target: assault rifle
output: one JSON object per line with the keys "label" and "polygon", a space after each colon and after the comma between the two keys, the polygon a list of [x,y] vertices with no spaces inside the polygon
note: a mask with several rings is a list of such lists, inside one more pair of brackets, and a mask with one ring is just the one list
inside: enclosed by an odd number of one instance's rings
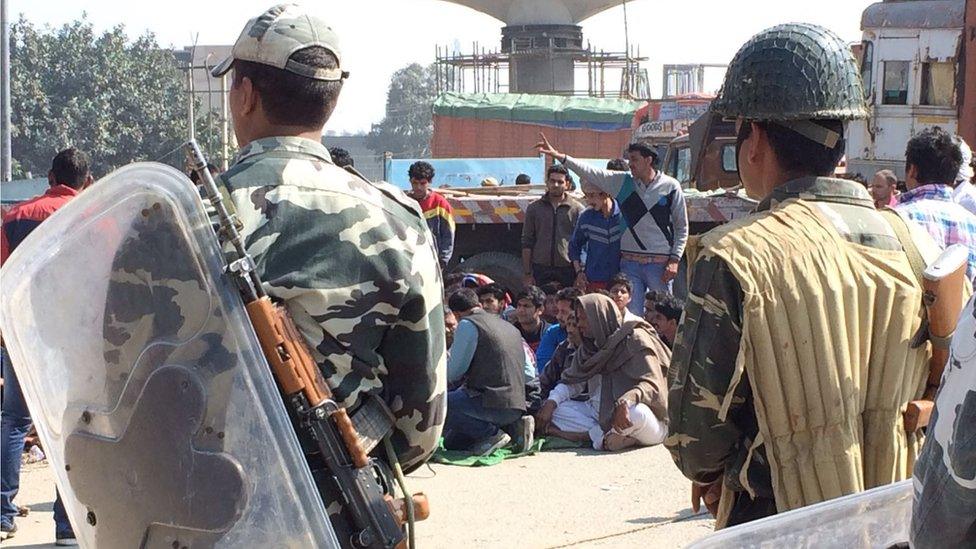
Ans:
{"label": "assault rifle", "polygon": [[[253,259],[247,252],[240,234],[206,165],[206,161],[194,140],[185,144],[185,152],[219,220],[218,237],[234,246],[237,258],[227,266],[227,272],[238,285],[250,320],[283,397],[297,434],[317,481],[323,474],[332,478],[344,497],[341,502],[355,529],[348,540],[339,539],[341,545],[362,548],[393,548],[405,543],[404,522],[409,523],[412,535],[413,520],[423,520],[430,514],[426,498],[422,494],[395,499],[390,471],[381,463],[369,457],[361,444],[359,435],[346,409],[336,402],[294,321],[282,306],[274,304],[263,290]],[[403,490],[402,475],[397,476]],[[323,469],[312,464],[325,464]]]}
{"label": "assault rifle", "polygon": [[941,382],[941,378],[949,357],[949,344],[967,296],[966,285],[966,274],[968,263],[968,248],[959,244],[948,247],[922,274],[923,301],[926,311],[926,320],[918,334],[912,341],[912,348],[920,347],[928,339],[932,344],[932,355],[929,362],[929,371],[925,390],[921,399],[909,402],[903,415],[906,432],[911,433],[928,425],[934,405],[934,398]]}

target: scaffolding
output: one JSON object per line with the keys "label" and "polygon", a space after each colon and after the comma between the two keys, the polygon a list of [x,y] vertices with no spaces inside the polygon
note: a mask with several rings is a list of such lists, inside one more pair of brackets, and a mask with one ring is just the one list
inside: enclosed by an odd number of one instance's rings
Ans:
{"label": "scaffolding", "polygon": [[695,93],[706,93],[705,85],[706,69],[726,69],[728,65],[720,64],[700,64],[664,64],[662,72],[663,76],[662,91],[664,99]]}
{"label": "scaffolding", "polygon": [[[650,86],[646,70],[639,64],[648,60],[632,50],[628,52],[609,52],[593,49],[588,44],[586,48],[561,48],[551,43],[541,47],[529,47],[516,43],[511,44],[511,52],[486,49],[474,41],[471,53],[462,53],[437,45],[435,52],[436,86],[438,92],[509,93],[519,89],[516,71],[512,70],[513,64],[533,60],[571,60],[573,75],[585,71],[587,85],[585,89],[578,89],[574,84],[570,90],[546,90],[547,94],[557,95],[624,98],[642,100],[650,99]],[[551,71],[557,70],[555,63],[547,63]],[[550,81],[556,82],[558,76],[566,76],[553,74]]]}

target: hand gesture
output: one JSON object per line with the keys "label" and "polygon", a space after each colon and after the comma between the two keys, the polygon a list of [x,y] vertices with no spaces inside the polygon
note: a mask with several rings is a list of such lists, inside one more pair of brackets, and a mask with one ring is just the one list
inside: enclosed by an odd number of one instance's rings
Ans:
{"label": "hand gesture", "polygon": [[542,140],[535,145],[535,150],[539,153],[551,156],[559,160],[563,159],[564,155],[552,146],[544,134],[545,133],[540,132],[540,139]]}

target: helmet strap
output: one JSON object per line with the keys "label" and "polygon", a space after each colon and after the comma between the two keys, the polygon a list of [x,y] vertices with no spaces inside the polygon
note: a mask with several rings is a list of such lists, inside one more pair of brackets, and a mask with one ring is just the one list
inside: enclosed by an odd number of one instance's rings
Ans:
{"label": "helmet strap", "polygon": [[834,149],[837,145],[841,138],[841,134],[808,120],[778,120],[773,123],[786,128],[830,149]]}

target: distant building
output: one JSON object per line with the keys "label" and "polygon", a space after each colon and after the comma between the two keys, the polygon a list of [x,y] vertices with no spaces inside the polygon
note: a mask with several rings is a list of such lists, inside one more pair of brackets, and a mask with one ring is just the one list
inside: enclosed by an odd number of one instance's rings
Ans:
{"label": "distant building", "polygon": [[367,143],[367,136],[363,134],[342,136],[330,135],[323,136],[322,142],[327,147],[339,147],[347,150],[354,161],[354,167],[370,180],[379,180],[383,178],[383,155],[368,148]]}

